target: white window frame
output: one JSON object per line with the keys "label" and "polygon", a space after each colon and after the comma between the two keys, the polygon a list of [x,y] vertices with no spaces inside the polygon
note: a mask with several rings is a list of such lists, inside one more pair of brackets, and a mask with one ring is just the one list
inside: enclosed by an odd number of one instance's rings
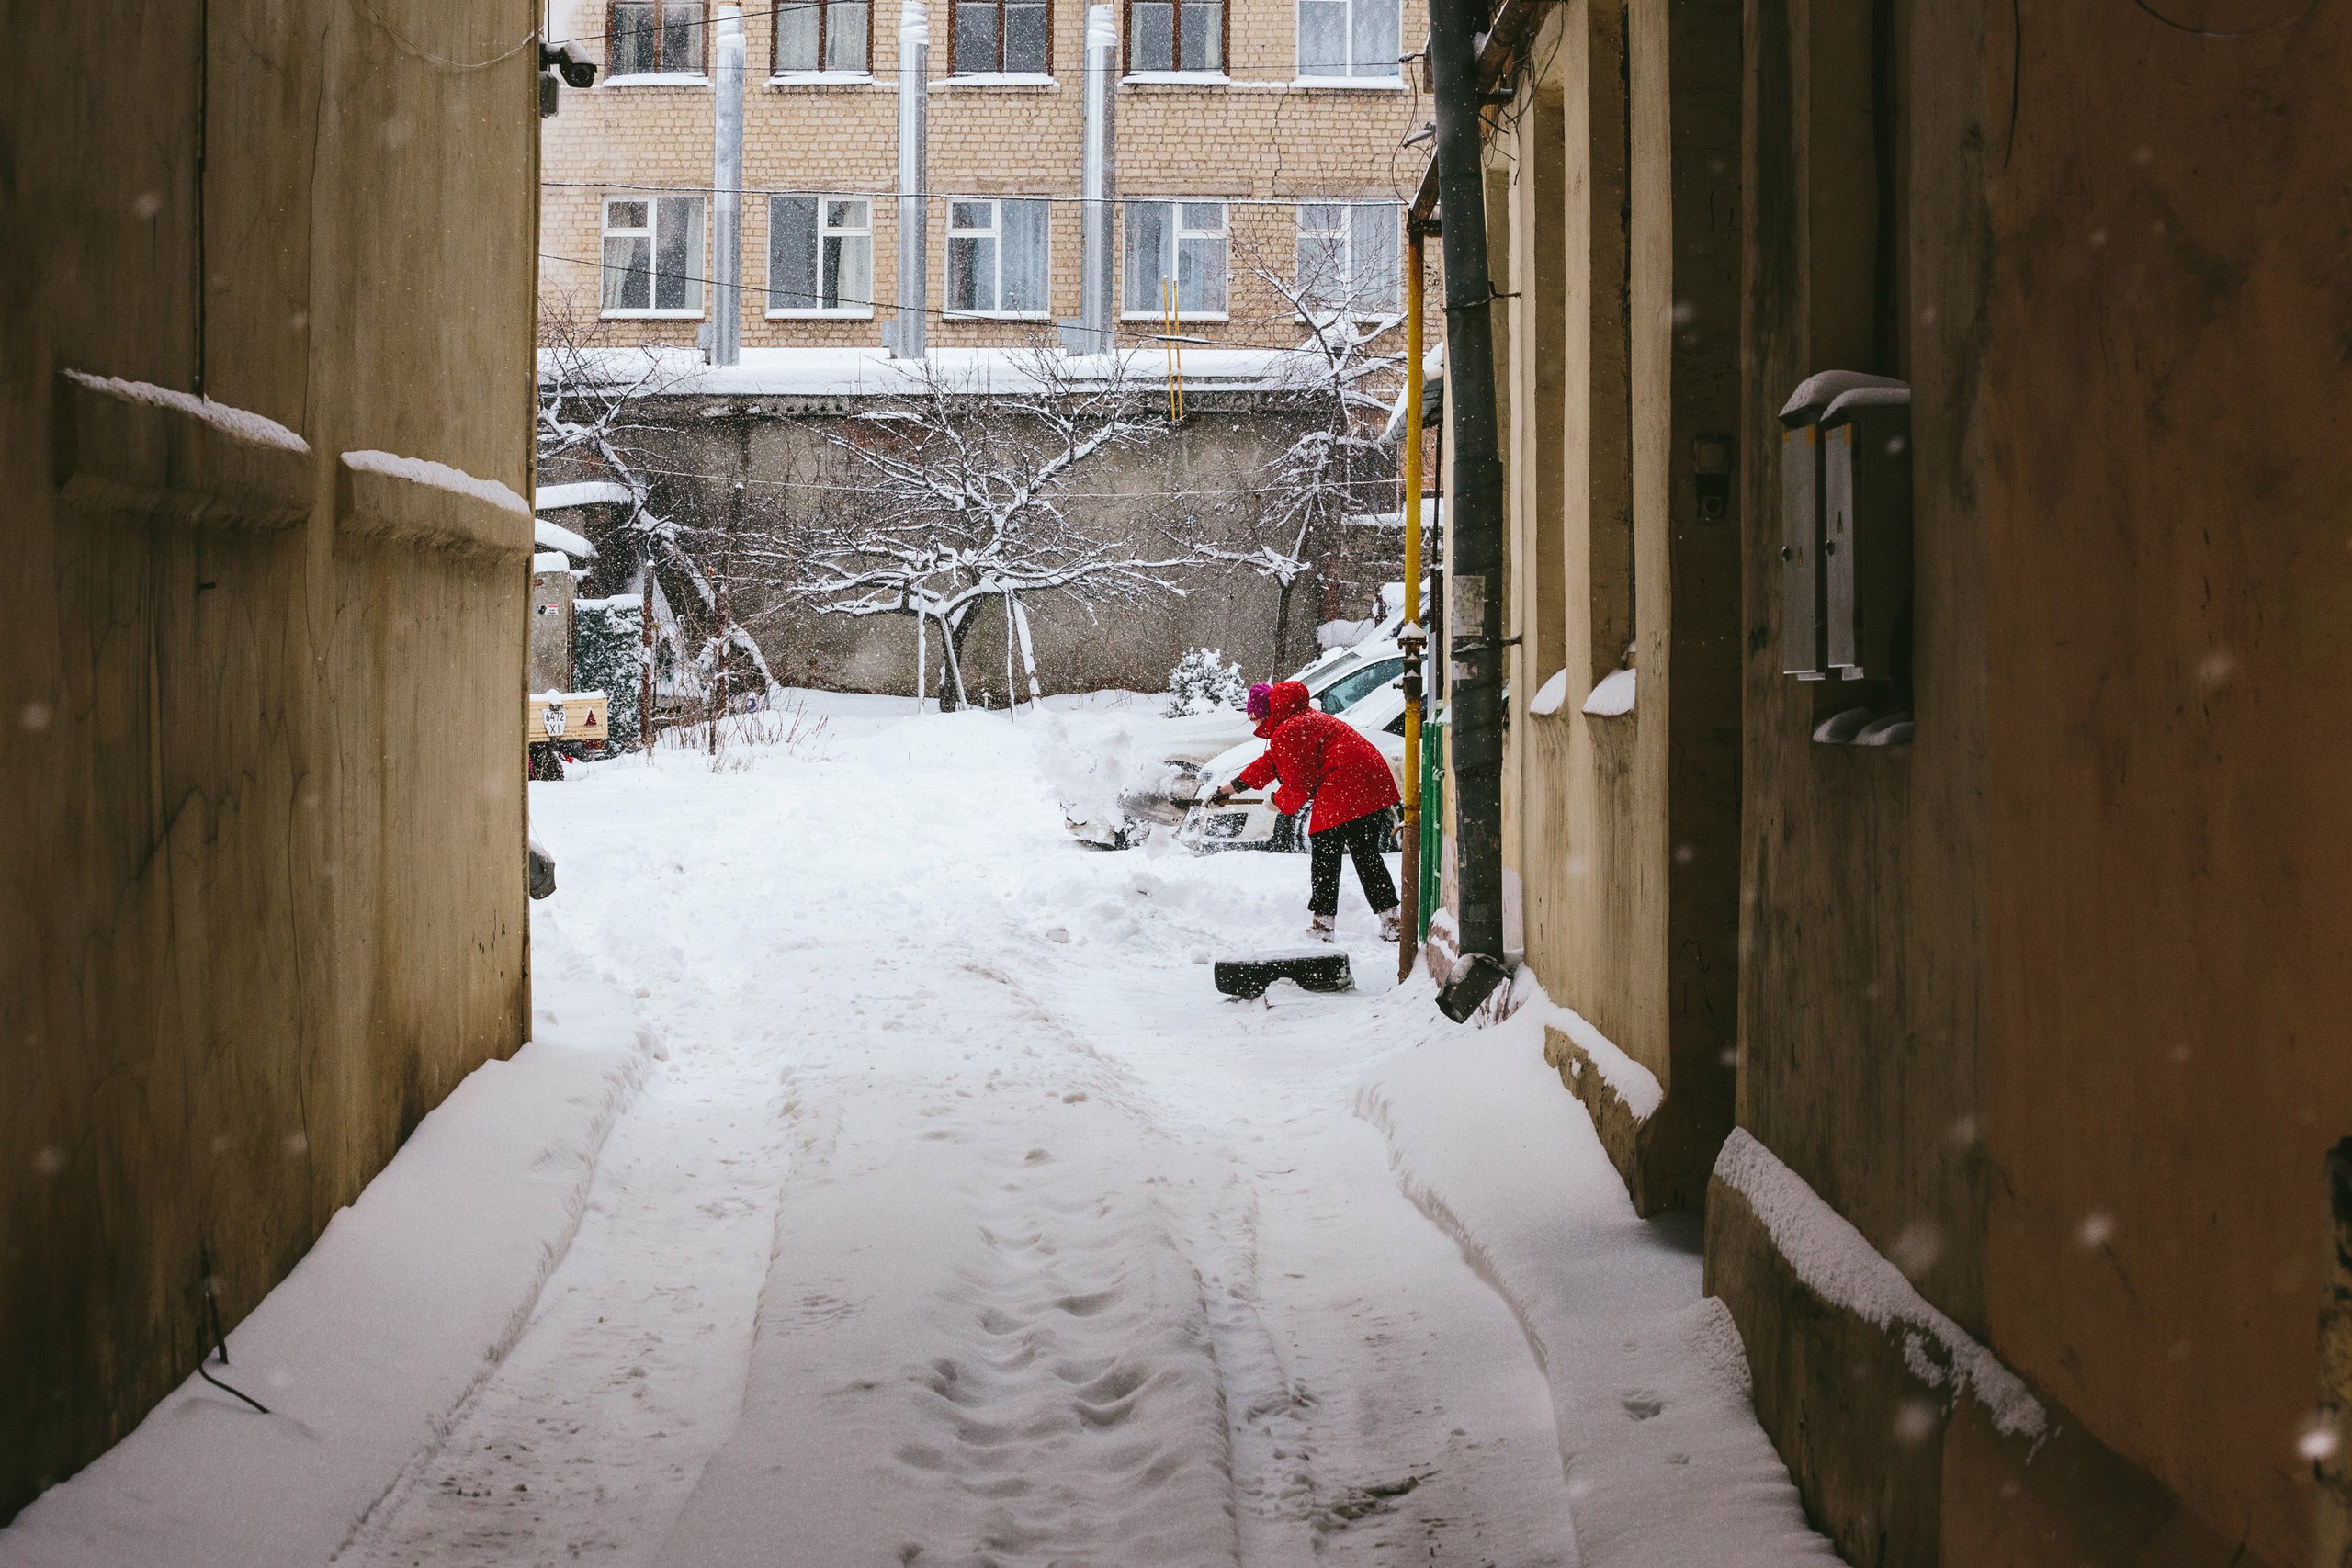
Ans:
{"label": "white window frame", "polygon": [[662,69],[654,72],[625,73],[616,70],[612,57],[617,43],[616,6],[613,0],[605,0],[602,9],[607,34],[605,73],[599,87],[709,86],[710,81],[707,68],[711,43],[709,29],[712,23],[709,0],[650,0],[655,11],[655,33],[660,35],[662,11],[671,7],[695,14],[690,25],[697,46],[695,64],[684,69],[673,68],[664,60]]}
{"label": "white window frame", "polygon": [[1171,61],[1168,69],[1135,67],[1136,28],[1134,11],[1138,0],[1120,0],[1120,44],[1124,71],[1122,82],[1144,84],[1230,84],[1229,47],[1231,11],[1238,0],[1215,0],[1220,9],[1216,35],[1219,63],[1214,67],[1189,69],[1182,64],[1182,11],[1186,0],[1157,0],[1170,8]]}
{"label": "white window frame", "polygon": [[[1001,302],[1004,293],[1006,248],[1003,236],[1003,205],[1008,201],[1042,199],[1018,197],[950,196],[946,203],[946,239],[944,306],[954,298],[953,261],[955,243],[958,238],[987,238],[994,242],[995,273],[993,297]],[[945,309],[943,313],[955,319],[1051,320],[1052,248],[1051,206],[1047,207],[1045,229],[1045,250],[1042,257],[1045,305],[1031,310]],[[957,207],[985,202],[989,210],[989,228],[959,227],[956,221]]]}
{"label": "white window frame", "polygon": [[[1306,309],[1358,321],[1377,320],[1400,314],[1403,238],[1403,213],[1400,204],[1388,198],[1333,198],[1327,201],[1300,202],[1295,209],[1297,231],[1294,252],[1295,267],[1310,234],[1337,234],[1341,243],[1341,275],[1346,287],[1340,299],[1308,295],[1303,269],[1295,280]],[[1386,262],[1392,273],[1387,296],[1378,306],[1365,306],[1355,301],[1357,276],[1361,270],[1354,243],[1357,212],[1369,209],[1385,209],[1395,228]],[[1338,230],[1309,230],[1306,225],[1309,208],[1329,208],[1339,214]]]}
{"label": "white window frame", "polygon": [[[877,197],[842,193],[795,193],[791,196],[772,196],[769,200],[768,275],[766,279],[764,317],[771,320],[840,320],[872,319],[876,311],[872,299],[854,305],[781,308],[775,306],[775,228],[777,202],[794,198],[814,200],[817,209],[815,288],[821,292],[825,241],[831,236],[847,241],[862,237],[865,243],[865,270],[869,295],[874,290],[874,211]],[[863,227],[833,224],[831,220],[833,202],[858,201],[866,204],[866,220]]]}
{"label": "white window frame", "polygon": [[1309,73],[1304,61],[1302,0],[1293,0],[1295,86],[1309,88],[1345,88],[1381,90],[1403,90],[1401,58],[1377,62],[1381,69],[1371,71],[1363,69],[1367,62],[1355,59],[1356,13],[1358,6],[1375,3],[1394,6],[1397,10],[1398,49],[1402,54],[1402,0],[1331,0],[1347,6],[1347,25],[1344,30],[1349,50],[1344,72]]}
{"label": "white window frame", "polygon": [[835,68],[825,63],[834,19],[831,9],[840,0],[820,0],[818,7],[819,31],[818,65],[813,68],[785,67],[780,63],[781,38],[775,17],[771,16],[771,85],[854,85],[873,83],[872,68],[874,52],[875,8],[880,0],[865,0],[868,18],[864,38],[865,64],[853,68]]}
{"label": "white window frame", "polygon": [[[1178,310],[1176,319],[1181,321],[1229,321],[1233,283],[1231,208],[1232,198],[1221,196],[1179,196],[1123,197],[1120,228],[1121,254],[1119,285],[1122,301],[1122,320],[1164,321],[1165,310],[1157,299],[1139,310],[1126,298],[1131,267],[1126,211],[1143,204],[1173,208],[1169,231],[1177,256],[1181,257],[1182,241],[1214,236],[1222,243],[1222,290],[1227,305],[1226,310],[1209,311]],[[1215,204],[1219,210],[1220,227],[1216,231],[1184,229],[1182,223],[1182,209],[1186,205]]]}
{"label": "white window frame", "polygon": [[[707,206],[701,196],[678,196],[649,191],[639,194],[622,193],[605,197],[600,207],[599,312],[601,319],[701,320],[706,314],[707,299]],[[687,247],[693,271],[685,276],[694,303],[684,307],[629,307],[603,304],[605,276],[615,270],[607,259],[611,239],[632,239],[642,236],[648,243],[648,301],[659,297],[662,216],[664,204],[689,205],[695,211],[695,238]],[[612,213],[616,204],[642,204],[648,211],[645,227],[614,228]]]}

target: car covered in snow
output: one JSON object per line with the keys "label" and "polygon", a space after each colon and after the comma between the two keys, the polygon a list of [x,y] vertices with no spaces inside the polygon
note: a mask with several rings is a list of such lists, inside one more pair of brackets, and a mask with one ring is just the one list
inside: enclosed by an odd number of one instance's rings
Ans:
{"label": "car covered in snow", "polygon": [[[1207,807],[1206,797],[1264,754],[1266,744],[1254,737],[1215,759],[1189,781],[1193,793],[1183,800],[1184,815],[1178,834],[1180,843],[1195,850],[1255,849],[1298,852],[1307,849],[1304,825],[1299,818],[1283,816],[1273,809],[1271,790],[1243,791],[1221,807]],[[1316,703],[1365,735],[1385,757],[1403,794],[1405,705],[1402,653],[1363,667],[1363,674],[1383,673],[1385,679],[1353,688],[1334,682]]]}
{"label": "car covered in snow", "polygon": [[[1256,746],[1253,721],[1237,708],[1148,720],[1136,742],[1159,759],[1147,782],[1119,793],[1115,809],[1070,810],[1066,817],[1070,833],[1082,841],[1102,848],[1125,848],[1139,840],[1149,825],[1180,826],[1194,801],[1208,792],[1199,782],[1212,763],[1240,746]],[[1404,658],[1397,643],[1385,637],[1328,651],[1291,678],[1307,686],[1312,700],[1329,713],[1341,711],[1401,676]]]}

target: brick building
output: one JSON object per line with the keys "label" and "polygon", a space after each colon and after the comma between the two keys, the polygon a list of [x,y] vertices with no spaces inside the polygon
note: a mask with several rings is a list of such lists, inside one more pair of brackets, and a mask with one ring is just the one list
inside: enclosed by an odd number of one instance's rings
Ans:
{"label": "brick building", "polygon": [[[854,476],[819,473],[822,424],[909,383],[880,365],[899,305],[899,45],[907,22],[928,24],[924,344],[936,367],[1057,344],[1057,324],[1081,315],[1088,13],[1083,0],[817,0],[781,6],[745,5],[740,366],[678,382],[648,413],[657,511],[705,515],[739,484],[750,487],[744,526],[763,531]],[[1403,141],[1430,114],[1419,62],[1427,0],[1117,0],[1113,128],[1112,342],[1143,356],[1131,373],[1157,384],[1170,310],[1179,316],[1188,417],[1154,457],[1106,465],[1090,507],[1164,555],[1168,516],[1209,517],[1228,546],[1258,544],[1269,464],[1318,416],[1296,392],[1310,311],[1392,323],[1402,310],[1403,175],[1419,164]],[[551,0],[547,27],[599,62],[595,86],[565,90],[543,130],[541,308],[605,347],[692,351],[713,317],[714,142],[721,10],[704,0]],[[1333,519],[1314,535],[1312,583],[1292,616],[1268,581],[1226,566],[1186,569],[1181,590],[1104,620],[1067,594],[1038,605],[1039,656],[1048,687],[1156,683],[1186,647],[1220,646],[1258,671],[1304,657],[1317,620],[1361,617],[1396,570],[1400,536]],[[821,682],[893,690],[913,671],[911,621],[856,622],[782,608],[757,633],[773,668]],[[1388,452],[1350,454],[1344,513],[1393,513],[1396,461]],[[1390,401],[1401,392],[1403,329],[1391,325],[1378,343],[1389,364],[1351,389]],[[557,459],[543,481],[599,477]],[[640,554],[626,544],[605,552],[608,572]],[[1367,434],[1382,424],[1376,408],[1351,413]],[[695,596],[681,584],[672,595],[691,619]]]}
{"label": "brick building", "polygon": [[[1120,332],[1140,345],[1163,330],[1163,276],[1178,284],[1184,334],[1225,346],[1291,347],[1299,340],[1297,315],[1263,273],[1374,310],[1395,310],[1402,241],[1399,141],[1429,116],[1418,73],[1426,0],[1119,0],[1120,76],[1114,104]],[[809,0],[804,5],[746,7],[742,342],[747,348],[877,346],[896,292],[898,0]],[[1079,311],[1082,60],[1087,6],[1073,0],[939,0],[930,17],[928,281],[932,342],[945,346],[1027,343]],[[612,342],[691,344],[707,314],[714,100],[706,0],[550,0],[550,36],[576,39],[604,66],[597,86],[563,92],[560,113],[545,125],[542,291],[545,300],[595,305]]]}

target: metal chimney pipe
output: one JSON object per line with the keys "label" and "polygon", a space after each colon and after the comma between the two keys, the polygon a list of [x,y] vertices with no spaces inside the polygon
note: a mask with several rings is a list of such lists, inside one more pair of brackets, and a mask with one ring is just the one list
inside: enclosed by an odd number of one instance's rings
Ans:
{"label": "metal chimney pipe", "polygon": [[741,220],[743,93],[745,41],[741,9],[732,5],[718,9],[714,145],[713,288],[710,363],[730,367],[740,361],[741,298]]}
{"label": "metal chimney pipe", "polygon": [[928,18],[924,0],[903,0],[899,41],[898,121],[897,319],[885,333],[885,340],[897,358],[922,358],[926,353],[927,257],[927,160]]}
{"label": "metal chimney pipe", "polygon": [[1114,212],[1116,186],[1114,111],[1118,64],[1118,36],[1114,7],[1100,2],[1089,6],[1084,56],[1083,143],[1081,182],[1083,234],[1080,326],[1083,353],[1104,354],[1112,351],[1115,302]]}

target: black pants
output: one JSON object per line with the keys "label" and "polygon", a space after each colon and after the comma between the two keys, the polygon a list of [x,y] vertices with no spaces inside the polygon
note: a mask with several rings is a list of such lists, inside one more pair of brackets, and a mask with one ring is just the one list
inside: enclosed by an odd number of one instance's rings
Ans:
{"label": "black pants", "polygon": [[1399,897],[1381,853],[1389,815],[1382,810],[1362,816],[1333,829],[1309,834],[1311,881],[1310,912],[1317,916],[1336,917],[1342,856],[1352,858],[1367,900],[1376,914],[1398,906]]}

